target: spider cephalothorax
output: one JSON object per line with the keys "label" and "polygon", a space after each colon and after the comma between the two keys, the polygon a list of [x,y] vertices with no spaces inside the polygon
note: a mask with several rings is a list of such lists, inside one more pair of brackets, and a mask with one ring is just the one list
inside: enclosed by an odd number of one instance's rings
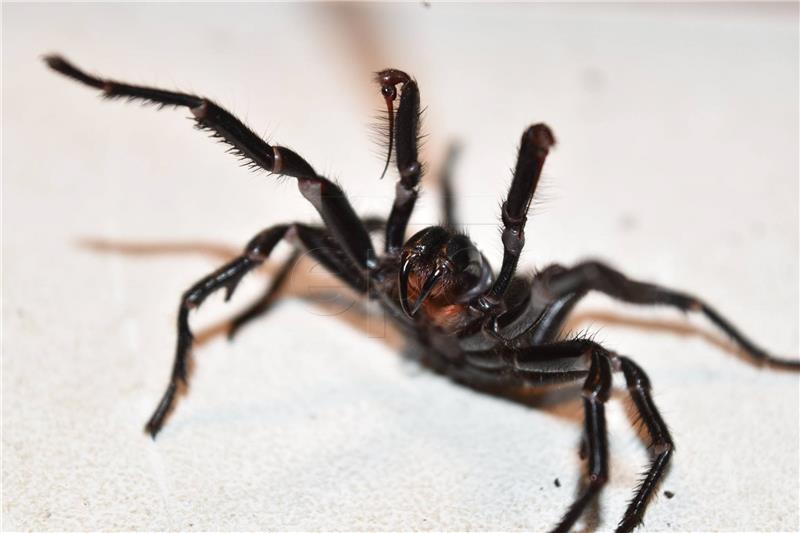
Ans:
{"label": "spider cephalothorax", "polygon": [[[423,166],[418,157],[420,95],[417,83],[403,71],[387,68],[375,76],[387,106],[389,122],[389,149],[384,174],[394,154],[399,178],[389,219],[359,219],[340,187],[317,173],[301,155],[284,147],[268,144],[227,111],[209,100],[195,95],[126,84],[86,74],[57,55],[44,58],[55,71],[99,90],[107,98],[125,98],[158,105],[190,108],[198,127],[212,132],[251,166],[298,179],[301,193],[316,209],[325,224],[316,226],[296,223],[274,225],[258,233],[237,258],[195,283],[184,293],[179,306],[175,360],[168,387],[145,429],[155,438],[173,406],[179,384],[187,384],[187,363],[193,340],[187,317],[211,294],[224,288],[229,298],[244,275],[267,260],[276,244],[287,239],[296,251],[281,268],[263,297],[234,319],[231,333],[266,310],[300,252],[305,251],[353,290],[378,301],[411,343],[424,353],[424,362],[461,382],[481,386],[489,383],[513,390],[569,381],[581,381],[585,415],[582,448],[588,473],[585,485],[554,531],[564,532],[571,529],[608,480],[608,451],[604,406],[610,395],[613,373],[621,373],[634,407],[646,430],[652,460],[617,529],[628,532],[639,524],[674,452],[672,438],[652,399],[649,378],[635,362],[583,337],[564,340],[559,334],[571,310],[589,291],[598,291],[632,304],[669,306],[703,314],[758,364],[786,370],[800,370],[799,361],[773,357],[747,338],[725,318],[697,297],[653,284],[632,280],[605,264],[590,260],[571,267],[551,264],[533,276],[515,274],[524,242],[524,225],[548,151],[555,141],[551,130],[543,124],[533,125],[523,133],[512,183],[502,207],[504,257],[497,276],[467,236],[450,231],[456,225],[450,203],[445,199],[444,225],[423,229],[406,242],[405,231],[416,201]],[[381,229],[385,232],[384,254],[376,253],[370,234]]]}

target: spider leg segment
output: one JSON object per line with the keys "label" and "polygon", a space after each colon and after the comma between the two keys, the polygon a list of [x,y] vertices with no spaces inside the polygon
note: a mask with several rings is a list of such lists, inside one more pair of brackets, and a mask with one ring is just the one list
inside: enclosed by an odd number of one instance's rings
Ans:
{"label": "spider leg segment", "polygon": [[68,77],[102,91],[104,97],[111,99],[120,98],[163,106],[189,107],[199,129],[206,130],[230,146],[230,151],[244,160],[246,165],[263,169],[269,172],[297,178],[300,191],[319,213],[332,235],[360,269],[368,270],[377,266],[377,259],[369,235],[341,189],[331,181],[318,175],[308,162],[289,148],[268,144],[230,113],[210,100],[195,95],[127,84],[94,76],[79,69],[60,56],[52,55],[44,58],[49,67]]}
{"label": "spider leg segment", "polygon": [[231,321],[231,325],[228,334],[229,341],[233,339],[243,326],[267,312],[273,304],[276,297],[285,284],[289,277],[290,272],[301,256],[301,250],[297,249],[292,252],[290,257],[286,259],[267,287],[266,291],[255,301],[249,306],[234,317]]}
{"label": "spider leg segment", "polygon": [[646,507],[667,467],[675,448],[667,427],[653,401],[650,393],[651,387],[649,379],[643,370],[631,360],[625,357],[619,357],[620,365],[626,380],[628,391],[638,415],[644,424],[650,437],[649,449],[653,457],[648,469],[617,528],[618,533],[631,531],[641,523]]}
{"label": "spider leg segment", "polygon": [[466,373],[481,376],[489,374],[504,378],[518,379],[523,384],[536,385],[571,382],[587,377],[590,368],[585,355],[591,353],[594,343],[584,340],[577,339],[566,341],[556,342],[533,347],[514,347],[503,345],[491,349],[468,351],[463,352]]}
{"label": "spider leg segment", "polygon": [[[392,69],[388,69],[378,73],[378,79],[387,102],[390,120],[389,127],[389,155],[394,144],[397,168],[400,176],[396,189],[394,203],[387,222],[385,249],[388,254],[398,255],[405,240],[406,228],[418,196],[417,187],[422,175],[422,166],[418,159],[420,104],[420,93],[416,82],[403,72]],[[395,85],[401,84],[400,97],[396,118],[393,114],[393,101],[396,95]]]}
{"label": "spider leg segment", "polygon": [[547,268],[540,276],[545,290],[555,303],[546,310],[540,321],[539,330],[535,332],[533,342],[546,342],[553,339],[559,332],[564,320],[574,305],[591,290],[599,291],[619,300],[635,304],[672,306],[684,311],[694,311],[702,313],[714,324],[730,337],[755,362],[772,368],[800,370],[800,361],[780,358],[771,355],[750,340],[717,311],[700,299],[690,295],[655,285],[632,280],[616,270],[602,263],[595,261],[588,261],[567,269],[555,266]]}
{"label": "spider leg segment", "polygon": [[226,301],[231,297],[242,278],[250,271],[265,262],[276,245],[285,238],[297,239],[299,245],[328,270],[355,290],[362,293],[366,292],[368,280],[338,245],[324,230],[300,224],[274,226],[263,231],[251,240],[246,247],[244,253],[196,283],[184,293],[179,307],[177,327],[178,333],[174,364],[169,384],[161,400],[146,426],[146,430],[154,438],[161,428],[166,416],[172,408],[179,383],[187,384],[188,378],[187,366],[193,338],[188,322],[189,312],[193,309],[198,308],[209,295],[222,288],[226,288]]}
{"label": "spider leg segment", "polygon": [[[262,295],[247,308],[234,317],[231,322],[231,326],[228,333],[228,338],[233,339],[238,332],[248,323],[269,311],[277,295],[289,278],[291,270],[301,257],[301,250],[297,249],[292,252],[291,256],[287,258],[273,278]],[[385,219],[373,217],[364,217],[363,222],[369,233],[385,229]],[[332,243],[327,243],[315,253],[325,253],[325,249],[337,247]]]}
{"label": "spider leg segment", "polygon": [[504,229],[502,236],[504,251],[502,266],[491,289],[479,299],[478,306],[485,310],[496,308],[500,303],[513,277],[524,243],[524,231],[528,210],[533,197],[549,150],[555,143],[555,139],[550,129],[545,124],[536,124],[527,129],[522,136],[517,162],[511,186],[506,199],[502,206],[502,218]]}
{"label": "spider leg segment", "polygon": [[582,390],[585,418],[584,416],[584,436],[588,459],[588,483],[581,494],[570,507],[559,525],[555,528],[553,532],[567,533],[584,511],[586,507],[597,495],[605,484],[608,478],[608,455],[607,432],[604,409],[604,404],[609,398],[612,380],[611,375],[612,371],[610,362],[606,354],[600,351],[595,351],[592,355],[592,363]]}

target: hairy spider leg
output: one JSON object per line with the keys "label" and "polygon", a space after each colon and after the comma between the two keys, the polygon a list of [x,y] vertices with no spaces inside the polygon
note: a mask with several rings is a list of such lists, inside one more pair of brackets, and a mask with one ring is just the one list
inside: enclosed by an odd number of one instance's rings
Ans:
{"label": "hairy spider leg", "polygon": [[208,296],[222,288],[226,289],[226,302],[232,296],[238,284],[247,273],[267,260],[274,247],[285,237],[295,242],[328,270],[356,291],[362,293],[367,291],[368,278],[354,265],[348,255],[340,248],[335,240],[322,229],[295,223],[296,224],[274,226],[259,233],[245,247],[244,253],[196,283],[185,292],[181,299],[178,313],[177,328],[178,332],[174,364],[169,384],[161,400],[146,426],[146,430],[154,438],[163,426],[165,418],[173,406],[179,383],[188,384],[187,366],[193,338],[188,322],[189,312],[199,307]]}
{"label": "hairy spider leg", "polygon": [[631,280],[618,271],[598,261],[587,261],[568,269],[555,265],[548,267],[537,278],[536,282],[540,281],[545,292],[551,296],[553,303],[547,308],[531,333],[531,342],[535,344],[550,341],[557,336],[567,316],[577,302],[591,290],[598,291],[625,302],[644,305],[668,305],[687,312],[692,311],[702,313],[716,326],[731,338],[755,363],[778,369],[793,370],[800,370],[800,361],[776,357],[770,354],[750,340],[731,323],[714,309],[697,297],[652,284]]}
{"label": "hairy spider leg", "polygon": [[610,361],[604,350],[593,350],[590,370],[582,388],[582,392],[584,408],[584,434],[585,442],[588,452],[588,482],[580,495],[570,507],[560,523],[553,531],[560,533],[567,533],[584,511],[588,504],[593,501],[609,478],[607,431],[604,409],[604,404],[609,398],[612,381],[612,371]]}
{"label": "hairy spider leg", "polygon": [[[420,121],[420,95],[417,83],[403,72],[391,68],[378,73],[378,79],[387,102],[390,119],[390,154],[392,141],[394,141],[396,163],[400,178],[396,186],[395,197],[386,228],[385,250],[387,254],[395,256],[399,254],[405,241],[405,235],[408,223],[418,196],[418,187],[423,171],[422,165],[418,159],[418,152]],[[399,104],[396,115],[393,119],[392,103],[396,94],[395,85],[401,84]]]}
{"label": "hairy spider leg", "polygon": [[530,127],[522,134],[517,163],[507,197],[502,206],[502,219],[504,227],[502,238],[504,253],[501,269],[491,289],[478,300],[478,307],[487,310],[498,307],[514,275],[524,243],[524,229],[530,204],[534,195],[549,149],[556,143],[550,128],[543,124],[537,124]]}
{"label": "hairy spider leg", "polygon": [[675,448],[667,427],[656,407],[650,394],[651,388],[649,379],[645,372],[631,360],[625,357],[619,357],[621,368],[626,380],[627,387],[638,415],[644,424],[650,437],[650,442],[648,449],[653,457],[647,471],[616,530],[619,533],[627,533],[636,528],[641,522],[648,504],[668,466],[670,460]]}
{"label": "hairy spider leg", "polygon": [[637,413],[647,430],[650,440],[648,448],[653,456],[644,478],[636,490],[634,496],[618,526],[617,532],[631,532],[642,520],[646,508],[675,450],[668,430],[650,395],[651,385],[646,373],[632,361],[607,350],[597,343],[584,339],[574,339],[535,346],[515,346],[511,343],[498,345],[495,349],[470,351],[464,353],[463,366],[458,375],[467,382],[480,383],[476,378],[495,377],[506,384],[538,386],[544,384],[572,382],[585,377],[583,388],[584,412],[584,442],[588,457],[588,483],[553,531],[566,532],[570,530],[589,504],[594,500],[608,478],[608,447],[603,405],[609,397],[612,371],[622,371],[625,377],[628,391]]}
{"label": "hairy spider leg", "polygon": [[[229,340],[233,339],[243,326],[269,311],[277,295],[289,278],[289,273],[300,257],[302,252],[299,248],[292,252],[290,257],[286,259],[261,296],[248,307],[233,318],[228,333]],[[386,220],[378,217],[365,217],[362,221],[370,234],[385,229]],[[335,249],[339,248],[333,243],[327,244],[322,242],[323,247],[331,246]]]}
{"label": "hairy spider leg", "polygon": [[161,106],[189,107],[199,129],[210,131],[213,136],[230,145],[230,151],[241,158],[246,166],[263,169],[269,172],[297,178],[300,191],[319,213],[330,233],[361,270],[370,270],[377,266],[376,255],[367,231],[341,189],[331,181],[318,175],[308,162],[289,148],[268,144],[233,115],[210,100],[195,95],[127,84],[90,75],[79,69],[60,56],[52,55],[43,59],[54,70],[68,77],[102,91],[104,97],[109,99],[126,98],[130,101],[136,100]]}
{"label": "hairy spider leg", "polygon": [[272,306],[277,295],[285,284],[293,267],[301,257],[302,253],[301,249],[295,249],[291,254],[283,263],[278,271],[270,281],[262,295],[232,319],[230,327],[228,331],[228,339],[232,340],[241,329],[245,325],[260,316],[266,313]]}

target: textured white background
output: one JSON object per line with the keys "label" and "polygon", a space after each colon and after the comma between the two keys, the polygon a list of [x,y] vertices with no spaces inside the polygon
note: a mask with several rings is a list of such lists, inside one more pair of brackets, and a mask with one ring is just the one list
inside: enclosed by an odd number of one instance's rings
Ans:
{"label": "textured white background", "polygon": [[[458,137],[466,148],[456,168],[460,211],[474,239],[494,262],[502,255],[496,223],[521,131],[534,120],[551,123],[561,143],[549,162],[528,229],[525,268],[595,256],[607,258],[631,275],[701,294],[759,342],[780,354],[798,356],[798,5],[481,6],[413,5],[339,8],[309,5],[225,7],[164,5],[3,6],[3,529],[172,529],[541,530],[554,524],[576,494],[581,408],[576,400],[535,409],[474,393],[403,361],[379,321],[365,322],[356,314],[290,297],[229,344],[222,333],[225,317],[258,294],[271,269],[250,277],[229,306],[216,295],[192,319],[205,341],[198,347],[191,388],[155,444],[140,431],[164,387],[172,361],[175,311],[181,291],[235,253],[256,231],[276,222],[317,220],[292,183],[250,173],[192,128],[184,111],[162,111],[100,101],[93,92],[46,71],[39,54],[58,50],[89,70],[124,80],[190,90],[212,97],[272,139],[299,150],[319,171],[340,179],[360,213],[387,213],[395,176],[378,182],[381,150],[370,142],[368,123],[382,103],[369,73],[389,65],[413,72],[422,87],[430,173],[414,225],[437,220],[435,175],[448,141]],[[754,369],[735,356],[703,320],[685,321],[678,312],[641,310],[596,296],[581,307],[575,328],[588,328],[610,347],[634,357],[650,373],[658,402],[679,449],[663,488],[676,494],[652,502],[645,530],[798,530],[798,376]],[[600,501],[600,529],[611,529],[621,515],[647,457],[620,408],[621,393],[609,405],[612,478]],[[293,277],[290,292],[331,284],[304,266]]]}

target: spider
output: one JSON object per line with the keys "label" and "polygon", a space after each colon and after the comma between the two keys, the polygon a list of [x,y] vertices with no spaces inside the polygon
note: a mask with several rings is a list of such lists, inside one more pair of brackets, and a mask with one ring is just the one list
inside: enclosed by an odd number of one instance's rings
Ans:
{"label": "spider", "polygon": [[[224,289],[229,300],[243,276],[266,261],[279,241],[289,241],[297,250],[279,271],[265,295],[233,320],[231,334],[265,310],[301,250],[306,252],[349,287],[379,303],[400,331],[425,353],[423,363],[459,382],[478,388],[526,389],[554,383],[581,382],[584,421],[581,456],[587,459],[586,485],[552,531],[568,532],[607,482],[609,469],[604,403],[609,399],[613,374],[621,372],[634,408],[647,432],[651,461],[616,530],[626,532],[638,526],[675,450],[670,433],[653,401],[649,377],[634,361],[587,338],[562,339],[559,335],[569,313],[586,294],[594,290],[629,303],[667,306],[703,314],[757,364],[779,369],[800,370],[800,361],[774,357],[753,343],[716,310],[697,297],[657,285],[634,280],[601,262],[587,261],[568,268],[554,263],[530,277],[515,274],[525,239],[526,217],[548,154],[556,142],[550,127],[540,123],[529,127],[522,135],[512,183],[501,209],[503,257],[498,273],[464,233],[457,232],[451,203],[445,202],[444,224],[423,229],[406,240],[407,225],[417,199],[423,168],[418,156],[420,120],[420,92],[416,80],[398,69],[385,69],[374,77],[386,104],[388,120],[388,151],[383,174],[394,159],[399,175],[392,209],[387,219],[359,219],[340,187],[317,173],[301,155],[285,147],[268,144],[227,111],[210,100],[190,94],[122,83],[88,74],[56,54],[44,58],[49,67],[74,80],[102,91],[104,98],[136,100],[148,104],[189,108],[198,128],[212,133],[250,166],[297,179],[300,192],[320,214],[323,225],[281,224],[264,229],[249,241],[242,254],[192,285],[182,296],[178,310],[176,354],[168,387],[145,429],[155,439],[174,403],[178,387],[187,385],[187,363],[193,340],[188,314],[218,289]],[[384,253],[377,253],[370,234],[384,232]]]}

